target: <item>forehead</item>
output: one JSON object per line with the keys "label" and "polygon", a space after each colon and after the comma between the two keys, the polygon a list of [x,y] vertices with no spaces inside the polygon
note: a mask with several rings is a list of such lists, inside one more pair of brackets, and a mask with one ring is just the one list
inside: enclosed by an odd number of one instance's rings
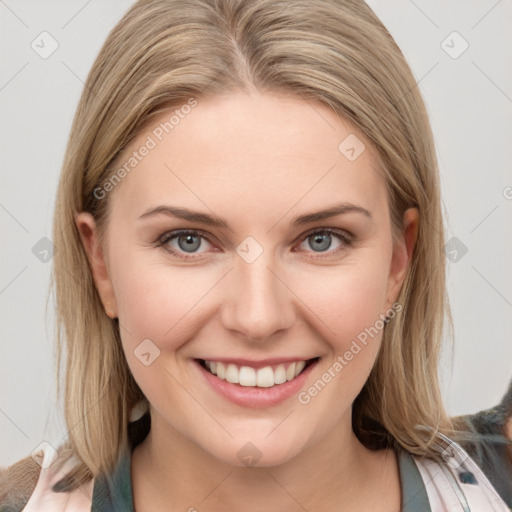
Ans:
{"label": "forehead", "polygon": [[378,172],[374,152],[363,135],[328,106],[289,95],[252,92],[248,94],[241,92],[206,98],[197,98],[188,108],[176,106],[163,113],[144,128],[119,157],[115,168],[125,167],[128,171],[113,193],[112,202],[120,207],[129,205],[131,210],[141,211],[154,203],[186,200],[198,206],[205,201],[224,209],[229,205],[246,209],[253,205],[271,206],[274,211],[289,209],[295,203],[318,205],[319,201],[364,200],[375,203],[382,199],[384,184]]}

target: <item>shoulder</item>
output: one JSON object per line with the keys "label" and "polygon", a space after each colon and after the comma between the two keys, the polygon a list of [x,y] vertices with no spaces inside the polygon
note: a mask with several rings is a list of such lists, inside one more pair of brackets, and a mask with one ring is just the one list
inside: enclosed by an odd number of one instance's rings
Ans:
{"label": "shoulder", "polygon": [[0,471],[0,512],[44,512],[48,511],[55,512],[87,512],[91,510],[93,486],[95,481],[91,480],[70,492],[56,492],[51,488],[68,473],[77,463],[72,457],[62,464],[56,464],[55,454],[42,451],[40,463],[30,456],[7,468]]}
{"label": "shoulder", "polygon": [[432,512],[444,512],[464,510],[473,510],[481,512],[493,511],[500,512],[509,512],[509,508],[501,498],[480,468],[459,444],[442,435],[438,447],[440,456],[438,461],[426,457],[412,456],[422,478],[429,500]]}

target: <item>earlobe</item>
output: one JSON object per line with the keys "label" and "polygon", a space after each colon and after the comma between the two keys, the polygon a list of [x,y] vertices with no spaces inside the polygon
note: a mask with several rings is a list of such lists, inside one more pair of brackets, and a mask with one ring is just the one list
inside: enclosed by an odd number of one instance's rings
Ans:
{"label": "earlobe", "polygon": [[411,262],[414,249],[417,240],[419,224],[419,213],[418,209],[413,207],[405,211],[403,219],[403,226],[401,238],[395,242],[392,259],[388,284],[388,305],[393,304],[398,296]]}
{"label": "earlobe", "polygon": [[111,318],[117,318],[117,305],[103,250],[99,242],[96,222],[93,216],[88,212],[75,213],[75,222],[92,271],[94,282],[100,296],[107,315]]}

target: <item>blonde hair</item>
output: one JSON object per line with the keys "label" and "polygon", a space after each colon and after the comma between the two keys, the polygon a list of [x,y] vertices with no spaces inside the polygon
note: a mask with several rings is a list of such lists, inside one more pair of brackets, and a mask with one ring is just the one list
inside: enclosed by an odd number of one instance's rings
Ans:
{"label": "blonde hair", "polygon": [[[70,133],[57,194],[54,224],[54,280],[59,330],[58,370],[65,373],[64,406],[71,450],[82,461],[69,484],[73,487],[96,475],[111,471],[127,441],[127,427],[131,408],[144,397],[131,375],[121,346],[118,323],[105,314],[74,220],[74,212],[89,211],[95,216],[103,241],[108,217],[109,198],[98,200],[93,191],[107,181],[121,151],[158,115],[191,99],[255,87],[262,92],[283,92],[328,105],[369,139],[385,176],[394,233],[400,233],[404,211],[411,206],[419,208],[419,228],[411,264],[397,301],[404,307],[385,328],[381,348],[374,367],[353,408],[353,429],[368,447],[392,443],[412,453],[434,457],[433,440],[438,432],[451,433],[452,425],[443,408],[438,380],[438,362],[445,318],[451,323],[445,283],[444,234],[436,153],[426,109],[412,73],[400,49],[373,11],[361,0],[181,0],[140,0],[133,5],[110,33],[88,75]],[[428,426],[430,430],[417,430],[416,425]],[[66,367],[60,367],[65,352]]]}

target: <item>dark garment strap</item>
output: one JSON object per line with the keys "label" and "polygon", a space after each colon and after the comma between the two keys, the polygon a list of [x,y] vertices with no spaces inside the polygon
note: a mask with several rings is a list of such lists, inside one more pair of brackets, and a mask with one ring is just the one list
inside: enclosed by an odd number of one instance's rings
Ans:
{"label": "dark garment strap", "polygon": [[402,499],[402,505],[401,512],[431,512],[431,509],[425,485],[418,469],[411,455],[403,450],[398,451]]}

